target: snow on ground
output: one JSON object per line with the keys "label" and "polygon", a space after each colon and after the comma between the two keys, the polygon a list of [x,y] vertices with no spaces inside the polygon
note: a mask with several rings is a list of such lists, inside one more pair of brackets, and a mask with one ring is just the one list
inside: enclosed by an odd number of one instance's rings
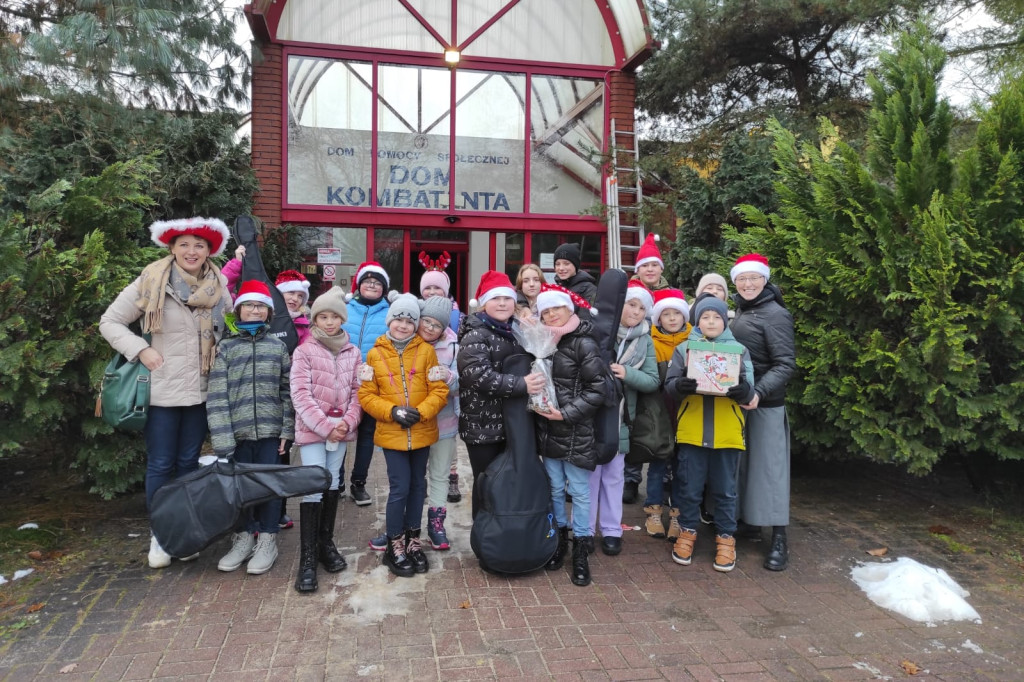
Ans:
{"label": "snow on ground", "polygon": [[852,569],[851,574],[853,580],[873,602],[882,607],[896,612],[914,621],[932,624],[938,621],[959,620],[970,620],[981,623],[980,615],[964,600],[970,594],[958,585],[944,570],[926,566],[908,557],[901,557],[895,561],[887,563],[863,563]]}

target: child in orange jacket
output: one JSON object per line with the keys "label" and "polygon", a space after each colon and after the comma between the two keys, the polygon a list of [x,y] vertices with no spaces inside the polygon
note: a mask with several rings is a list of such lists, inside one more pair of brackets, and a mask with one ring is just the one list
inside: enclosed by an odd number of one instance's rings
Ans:
{"label": "child in orange jacket", "polygon": [[416,334],[420,311],[417,299],[410,294],[401,294],[391,304],[386,317],[387,332],[379,337],[368,353],[360,375],[359,401],[365,412],[376,420],[374,443],[382,448],[387,466],[390,489],[386,509],[386,530],[389,541],[383,561],[396,576],[407,577],[428,571],[428,564],[420,543],[422,514],[426,493],[426,470],[430,446],[438,440],[439,432],[436,417],[446,404],[449,390],[433,347]]}

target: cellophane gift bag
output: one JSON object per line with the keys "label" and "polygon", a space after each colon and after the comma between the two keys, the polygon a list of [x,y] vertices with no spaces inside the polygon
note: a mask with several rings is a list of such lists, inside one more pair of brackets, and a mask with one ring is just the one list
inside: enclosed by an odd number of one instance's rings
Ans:
{"label": "cellophane gift bag", "polygon": [[513,325],[513,333],[523,348],[535,358],[531,365],[531,371],[541,373],[545,379],[545,388],[540,394],[530,395],[527,404],[528,408],[536,412],[545,413],[558,408],[558,406],[552,374],[552,362],[550,358],[557,348],[558,337],[552,330],[539,322],[531,320],[519,321]]}

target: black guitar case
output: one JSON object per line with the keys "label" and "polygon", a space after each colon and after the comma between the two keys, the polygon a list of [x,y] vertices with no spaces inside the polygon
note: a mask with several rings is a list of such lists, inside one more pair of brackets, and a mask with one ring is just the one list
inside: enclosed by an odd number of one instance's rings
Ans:
{"label": "black guitar case", "polygon": [[262,281],[268,285],[274,304],[274,313],[271,318],[268,334],[277,338],[284,342],[290,355],[298,345],[298,335],[283,296],[267,273],[261,258],[258,240],[258,231],[255,219],[248,215],[241,215],[236,218],[233,228],[233,236],[238,244],[245,247],[246,254],[242,262],[241,282],[252,280]]}
{"label": "black guitar case", "polygon": [[[598,282],[594,306],[597,310],[597,314],[592,316],[593,336],[597,343],[602,358],[609,365],[616,360],[616,337],[624,304],[629,278],[625,271],[618,269],[609,269],[602,274]],[[599,409],[595,418],[595,440],[597,448],[597,464],[606,464],[612,461],[618,452],[620,419],[620,404],[623,394],[623,387],[621,381],[614,377],[609,368],[609,378],[604,403]]]}
{"label": "black guitar case", "polygon": [[[471,533],[471,546],[483,569],[494,573],[517,574],[538,570],[546,564],[557,548],[557,530],[553,518],[549,479],[537,452],[532,414],[527,409],[527,396],[505,399],[503,406],[506,439],[506,448],[480,476],[478,482],[482,503],[475,517]],[[529,373],[531,356],[523,354],[508,357],[503,364],[503,371],[523,376]]]}

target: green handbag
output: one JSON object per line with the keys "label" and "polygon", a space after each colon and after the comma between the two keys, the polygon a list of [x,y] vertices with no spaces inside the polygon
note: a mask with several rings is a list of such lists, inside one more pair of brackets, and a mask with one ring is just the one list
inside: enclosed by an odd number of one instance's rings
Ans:
{"label": "green handbag", "polygon": [[104,371],[100,398],[102,419],[113,428],[125,431],[141,431],[146,423],[150,397],[150,371],[138,358],[130,363],[122,354],[116,354],[108,364]]}

